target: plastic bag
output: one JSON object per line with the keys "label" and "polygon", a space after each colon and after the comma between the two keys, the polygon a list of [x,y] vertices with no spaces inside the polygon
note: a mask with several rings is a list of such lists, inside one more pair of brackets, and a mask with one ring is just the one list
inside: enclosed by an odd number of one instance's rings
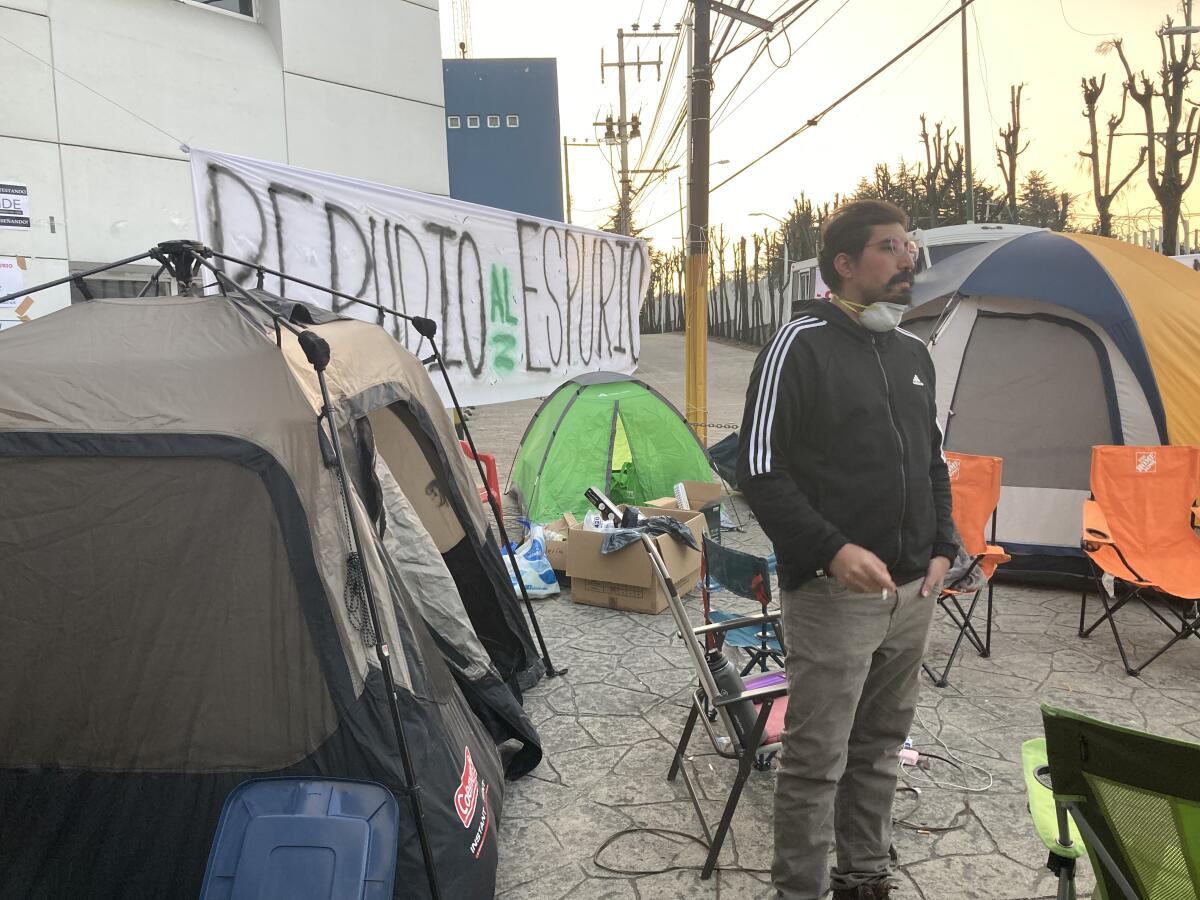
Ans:
{"label": "plastic bag", "polygon": [[[528,529],[526,539],[516,550],[515,556],[522,581],[530,598],[544,598],[556,595],[560,592],[560,587],[552,567],[546,556],[544,527],[540,524],[529,525],[523,518],[520,523]],[[521,590],[509,559],[510,548],[506,546],[503,550],[505,568],[515,592],[520,598]]]}

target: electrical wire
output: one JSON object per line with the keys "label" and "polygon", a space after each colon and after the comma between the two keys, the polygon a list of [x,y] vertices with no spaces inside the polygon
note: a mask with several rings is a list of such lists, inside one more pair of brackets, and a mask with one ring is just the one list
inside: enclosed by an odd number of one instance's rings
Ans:
{"label": "electrical wire", "polygon": [[[961,7],[948,15],[934,26],[923,33],[911,43],[881,66],[791,133],[711,188],[710,194],[727,184],[805,131],[819,124],[823,117],[846,101],[881,74],[934,34],[961,11]],[[677,206],[674,210],[642,228],[643,232],[678,214],[681,208]],[[976,0],[964,0],[964,6],[970,6]]]}
{"label": "electrical wire", "polygon": [[1066,15],[1063,0],[1058,0],[1061,14],[1064,22],[1069,29],[1083,36],[1094,37],[1113,37],[1117,36],[1115,32],[1099,33],[1091,33],[1082,31],[1071,24]]}
{"label": "electrical wire", "polygon": [[990,102],[990,89],[988,76],[986,56],[982,39],[982,33],[976,15],[976,10],[972,6],[971,11],[972,20],[975,26],[976,43],[980,59],[980,69],[985,91],[985,104],[988,110],[990,120],[994,128],[1000,127],[993,114]]}
{"label": "electrical wire", "polygon": [[89,85],[58,68],[51,63],[41,58],[31,51],[1,34],[0,39],[44,65],[59,75],[71,81],[93,94],[125,112],[144,124],[175,142],[185,153],[187,149],[187,143],[115,100],[89,86]]}
{"label": "electrical wire", "polygon": [[[600,862],[600,854],[617,840],[625,835],[637,833],[646,833],[664,837],[679,837],[695,843],[707,850],[711,847],[705,840],[695,835],[671,829],[647,827],[630,827],[611,834],[594,853],[592,861],[597,868],[609,873],[626,876],[641,876],[662,874],[673,871],[701,871],[704,867],[700,865],[671,865],[657,869],[643,870],[633,870],[616,868]],[[770,875],[771,869],[759,869],[737,866],[717,866],[714,871]]]}
{"label": "electrical wire", "polygon": [[[747,101],[781,69],[786,66],[797,53],[801,50],[836,16],[843,10],[850,0],[845,0],[798,46],[791,51],[782,65],[776,66],[761,82],[739,101],[737,105],[722,115],[719,108],[718,117],[713,126],[713,131],[730,118]],[[805,12],[812,8],[811,5],[803,11]],[[814,6],[816,0],[812,0]]]}
{"label": "electrical wire", "polygon": [[[966,769],[983,774],[988,781],[982,786],[975,786],[942,781],[926,774],[917,779],[917,783],[972,793],[984,793],[994,785],[994,776],[988,769],[963,759],[936,733],[926,724],[918,707],[915,711],[915,718],[918,724],[936,743],[945,753],[947,757],[935,756],[918,750],[921,756],[939,759],[952,765],[966,775]],[[911,782],[916,773],[913,766],[901,766],[901,771],[905,778]],[[966,754],[970,751],[958,751]]]}
{"label": "electrical wire", "polygon": [[[679,140],[683,135],[687,117],[687,96],[685,96],[676,117],[675,124],[652,168],[657,169],[664,158],[678,148]],[[800,0],[780,16],[779,11],[783,6],[778,7],[772,15],[773,20],[783,23],[781,34],[788,35],[788,30],[802,15],[810,10],[818,0]],[[716,118],[736,93],[739,87],[768,46],[770,40],[777,35],[771,35],[766,37],[747,67],[717,106],[712,118]],[[645,196],[645,191],[651,184],[654,173],[650,173],[634,192],[635,203],[640,204]],[[679,148],[679,154],[669,160],[672,166],[679,164],[686,152],[685,148]],[[791,48],[790,36],[788,36],[789,54],[783,65],[796,53]],[[761,35],[753,35],[738,46],[756,39]],[[716,61],[712,68],[716,70]],[[732,50],[723,55],[728,56]],[[714,122],[713,130],[718,123]],[[785,21],[791,16],[791,21]],[[640,162],[637,168],[641,168]]]}
{"label": "electrical wire", "polygon": [[[885,63],[790,134],[714,186],[710,191],[715,191],[736,178],[806,130],[819,124],[821,119],[870,83],[881,74],[934,34],[951,19],[960,13],[956,9],[935,26],[924,33]],[[973,4],[976,0],[963,0],[963,7]]]}
{"label": "electrical wire", "polygon": [[[769,50],[769,44],[775,35],[764,35],[763,42],[758,48],[746,68],[725,95],[713,114],[713,129],[714,131],[724,110],[763,53]],[[788,29],[805,13],[815,6],[817,0],[808,0],[807,6],[797,12],[791,20],[783,25],[780,34],[788,35]],[[775,71],[786,66],[796,51],[791,48],[789,35],[789,54],[782,64],[775,64],[772,58],[772,64],[776,66]],[[798,4],[787,14],[791,14],[795,9],[804,4]]]}

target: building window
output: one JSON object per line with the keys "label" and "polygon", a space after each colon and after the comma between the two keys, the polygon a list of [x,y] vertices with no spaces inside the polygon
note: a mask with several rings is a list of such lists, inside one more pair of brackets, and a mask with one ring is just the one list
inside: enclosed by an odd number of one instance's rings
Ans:
{"label": "building window", "polygon": [[500,116],[496,115],[488,115],[487,118],[487,127],[492,128],[500,128]]}
{"label": "building window", "polygon": [[451,129],[459,129],[461,126],[461,118],[456,115],[447,116],[447,127]]}
{"label": "building window", "polygon": [[[82,278],[88,288],[86,296],[74,279],[70,284],[71,303],[79,303],[92,299],[131,298],[141,296],[172,296],[178,291],[176,281],[164,272],[159,277],[156,284],[152,284],[153,267],[134,266],[126,269],[116,268]],[[94,268],[94,263],[77,263],[70,266],[78,271]]]}
{"label": "building window", "polygon": [[255,0],[182,0],[192,5],[198,5],[206,8],[249,18],[255,20]]}
{"label": "building window", "polygon": [[480,128],[480,117],[477,115],[467,115],[467,128]]}
{"label": "building window", "polygon": [[519,127],[520,122],[519,120],[519,116],[511,114],[507,116],[506,125],[511,128]]}

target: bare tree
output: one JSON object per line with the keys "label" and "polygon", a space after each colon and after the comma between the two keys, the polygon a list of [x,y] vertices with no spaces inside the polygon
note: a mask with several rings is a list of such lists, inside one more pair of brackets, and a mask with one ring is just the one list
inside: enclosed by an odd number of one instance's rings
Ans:
{"label": "bare tree", "polygon": [[[1192,182],[1200,153],[1200,130],[1197,126],[1197,103],[1185,98],[1191,74],[1200,71],[1200,53],[1192,48],[1192,34],[1185,32],[1178,46],[1175,34],[1165,34],[1174,24],[1169,15],[1159,33],[1161,64],[1155,82],[1141,70],[1135,75],[1125,54],[1122,40],[1113,40],[1110,45],[1116,49],[1126,74],[1125,88],[1130,96],[1143,110],[1146,128],[1147,176],[1149,185],[1160,207],[1162,218],[1162,253],[1170,255],[1178,251],[1178,235],[1182,197]],[[1162,128],[1155,128],[1154,98],[1161,98],[1166,121]],[[1182,0],[1186,28],[1192,25],[1192,0]],[[1184,102],[1191,107],[1184,122]]]}
{"label": "bare tree", "polygon": [[1093,184],[1093,196],[1099,219],[1097,233],[1103,236],[1111,236],[1111,205],[1115,198],[1144,163],[1147,152],[1145,147],[1140,148],[1137,162],[1113,187],[1111,180],[1113,146],[1117,129],[1124,120],[1129,93],[1126,86],[1122,85],[1121,109],[1119,115],[1110,115],[1107,122],[1107,139],[1104,143],[1104,157],[1103,172],[1100,164],[1101,144],[1098,134],[1097,117],[1098,102],[1105,86],[1106,76],[1102,75],[1098,83],[1095,77],[1081,79],[1081,88],[1085,105],[1084,117],[1089,121],[1089,151],[1080,151],[1079,155],[1090,162]]}
{"label": "bare tree", "polygon": [[924,190],[924,200],[930,228],[936,227],[946,212],[946,218],[953,218],[955,214],[947,210],[947,200],[953,182],[962,178],[962,146],[953,142],[954,127],[945,127],[942,122],[935,123],[933,135],[929,134],[925,114],[920,114],[921,129],[920,138],[925,152],[925,172],[919,176]]}
{"label": "bare tree", "polygon": [[1018,185],[1017,168],[1018,158],[1028,147],[1028,140],[1023,147],[1020,143],[1020,107],[1023,84],[1010,86],[1010,101],[1011,119],[1009,125],[999,129],[999,135],[1003,143],[1003,148],[997,147],[997,159],[1005,183],[1006,201],[1010,222],[1016,223],[1018,215]]}

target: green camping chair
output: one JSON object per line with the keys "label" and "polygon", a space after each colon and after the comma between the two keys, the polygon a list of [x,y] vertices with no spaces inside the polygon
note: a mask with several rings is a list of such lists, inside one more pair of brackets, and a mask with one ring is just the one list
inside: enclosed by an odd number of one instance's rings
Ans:
{"label": "green camping chair", "polygon": [[[1031,790],[1030,807],[1042,837],[1053,854],[1076,858],[1080,837],[1085,841],[1097,879],[1097,897],[1115,900],[1197,900],[1200,891],[1200,745],[1157,736],[1091,719],[1074,713],[1042,705],[1046,753],[1055,806],[1069,812],[1078,830],[1064,832],[1057,812],[1049,841],[1047,836],[1049,824],[1044,801],[1035,801]],[[1060,898],[1074,895],[1062,891],[1060,874]]]}

